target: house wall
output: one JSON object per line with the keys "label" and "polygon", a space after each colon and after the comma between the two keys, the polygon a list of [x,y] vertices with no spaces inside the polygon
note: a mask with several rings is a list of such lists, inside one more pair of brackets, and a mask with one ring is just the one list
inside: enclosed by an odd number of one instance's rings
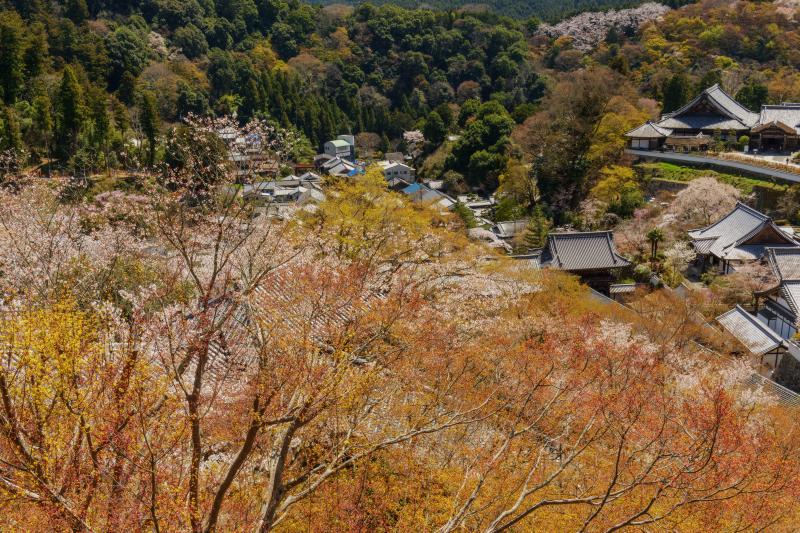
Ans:
{"label": "house wall", "polygon": [[347,146],[339,148],[329,141],[325,143],[324,148],[324,153],[334,157],[338,156],[344,158],[350,158],[351,154],[351,150],[350,146]]}

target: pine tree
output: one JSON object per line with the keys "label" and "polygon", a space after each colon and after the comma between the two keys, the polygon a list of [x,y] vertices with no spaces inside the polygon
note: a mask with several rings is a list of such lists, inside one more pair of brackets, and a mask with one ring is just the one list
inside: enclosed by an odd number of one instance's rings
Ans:
{"label": "pine tree", "polygon": [[112,126],[108,109],[108,100],[105,91],[101,89],[96,89],[90,92],[89,108],[93,124],[92,145],[103,153],[106,170],[108,171],[109,159],[108,141],[111,134]]}
{"label": "pine tree", "polygon": [[24,84],[24,76],[25,26],[20,16],[14,11],[7,11],[0,14],[0,72],[3,76],[0,80],[0,88],[2,92],[0,96],[5,103],[10,104],[15,102]]}
{"label": "pine tree", "polygon": [[155,95],[150,91],[144,91],[140,96],[140,102],[141,114],[140,118],[142,130],[147,140],[148,148],[146,161],[149,166],[153,166],[155,162],[156,145],[159,128],[160,117],[158,112]]}
{"label": "pine tree", "polygon": [[78,137],[84,121],[83,98],[82,89],[72,68],[68,66],[64,69],[58,94],[57,111],[57,131],[55,151],[56,157],[63,162],[69,159],[77,150]]}
{"label": "pine tree", "polygon": [[690,85],[687,76],[683,73],[679,73],[674,75],[665,82],[663,90],[663,112],[669,112],[677,110],[689,101],[690,95]]}
{"label": "pine tree", "polygon": [[43,93],[35,98],[33,102],[33,122],[32,126],[34,138],[34,142],[37,148],[41,148],[41,152],[46,158],[51,158],[51,143],[53,128],[52,105],[47,93]]}

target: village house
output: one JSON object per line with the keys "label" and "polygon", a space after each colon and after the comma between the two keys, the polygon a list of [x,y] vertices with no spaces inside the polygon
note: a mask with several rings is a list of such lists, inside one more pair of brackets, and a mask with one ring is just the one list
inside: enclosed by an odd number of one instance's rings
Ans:
{"label": "village house", "polygon": [[743,136],[749,137],[748,148],[762,151],[790,151],[800,148],[800,103],[785,103],[762,106],[761,112],[753,112],[739,103],[718,85],[713,85],[676,111],[662,115],[658,121],[650,121],[626,133],[629,148],[641,150],[661,150],[688,151],[709,149],[716,136],[720,141],[737,142]]}
{"label": "village house", "polygon": [[737,203],[733,210],[720,220],[707,227],[687,232],[697,256],[696,263],[702,272],[710,266],[717,267],[722,274],[732,273],[737,265],[756,260],[764,256],[766,248],[793,247],[798,246],[792,235],[775,224],[771,218],[742,203]]}
{"label": "village house", "polygon": [[337,156],[331,159],[326,160],[319,166],[319,170],[324,173],[332,176],[345,177],[349,177],[363,172],[363,168],[347,159],[342,158]]}
{"label": "village house", "polygon": [[351,135],[339,135],[336,139],[326,142],[323,147],[323,150],[325,154],[333,158],[337,157],[351,161],[354,161],[356,156],[355,149],[355,138]]}
{"label": "village house", "polygon": [[456,204],[456,200],[444,193],[440,191],[432,189],[423,184],[417,183],[413,183],[400,191],[412,200],[416,202],[431,204],[437,205],[444,208],[449,209]]}
{"label": "village house", "polygon": [[398,179],[402,180],[409,184],[414,182],[416,179],[415,169],[403,163],[394,161],[381,161],[377,164],[382,170],[387,181]]}

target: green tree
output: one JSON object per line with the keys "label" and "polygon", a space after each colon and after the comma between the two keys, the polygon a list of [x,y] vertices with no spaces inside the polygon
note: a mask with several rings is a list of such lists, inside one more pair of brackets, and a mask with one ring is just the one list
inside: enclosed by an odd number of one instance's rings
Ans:
{"label": "green tree", "polygon": [[433,111],[427,117],[423,131],[426,140],[435,146],[439,146],[445,139],[447,134],[447,127],[438,112]]}
{"label": "green tree", "polygon": [[659,243],[663,242],[664,238],[665,238],[663,230],[659,228],[653,228],[647,232],[645,237],[651,246],[651,260],[655,260],[657,256],[658,248]]}
{"label": "green tree", "polygon": [[524,244],[529,249],[541,248],[545,245],[551,225],[550,221],[546,218],[541,208],[538,204],[532,214],[524,235]]}
{"label": "green tree", "polygon": [[27,42],[24,54],[25,73],[28,80],[33,79],[45,73],[49,60],[49,47],[46,30],[43,24],[39,23],[33,23],[29,28]]}
{"label": "green tree", "polygon": [[476,220],[473,212],[464,203],[458,202],[452,206],[452,212],[459,216],[467,229],[475,228],[478,224]]}
{"label": "green tree", "polygon": [[13,150],[18,154],[22,152],[23,148],[23,144],[19,121],[15,111],[11,106],[5,106],[2,113],[3,125],[3,131],[2,146],[3,150]]}
{"label": "green tree", "polygon": [[105,169],[109,171],[109,142],[112,132],[112,126],[108,106],[108,97],[104,90],[94,89],[89,92],[88,105],[90,116],[93,124],[91,139],[92,145],[103,154]]}
{"label": "green tree", "polygon": [[124,103],[128,105],[132,105],[135,103],[136,87],[136,76],[127,71],[122,74],[117,91],[118,98]]}
{"label": "green tree", "polygon": [[68,66],[64,69],[58,94],[57,111],[57,131],[55,151],[57,158],[64,162],[74,155],[77,149],[78,139],[84,120],[84,112],[83,91],[72,68]]}
{"label": "green tree", "polygon": [[763,84],[751,81],[736,93],[736,100],[749,109],[757,112],[760,111],[762,106],[768,102],[769,96],[767,87]]}
{"label": "green tree", "polygon": [[689,101],[690,95],[690,84],[687,76],[683,73],[676,73],[665,82],[662,90],[663,94],[663,112],[669,112],[677,110]]}
{"label": "green tree", "polygon": [[205,55],[209,49],[207,40],[203,33],[193,23],[176,30],[172,38],[173,44],[179,48],[187,58],[193,59]]}
{"label": "green tree", "polygon": [[65,12],[65,15],[76,24],[79,25],[86,21],[89,17],[89,12],[86,0],[67,0]]}
{"label": "green tree", "polygon": [[600,172],[600,178],[591,191],[591,196],[605,204],[608,211],[623,217],[630,217],[636,208],[643,204],[644,200],[642,192],[631,168],[614,165],[602,168]]}
{"label": "green tree", "polygon": [[120,84],[124,73],[129,73],[135,78],[141,73],[148,60],[148,48],[143,38],[137,31],[127,26],[120,26],[106,37],[106,45],[109,61],[109,77],[108,81],[111,88],[117,88]]}
{"label": "green tree", "polygon": [[25,35],[26,31],[24,23],[19,15],[13,10],[0,13],[0,74],[0,87],[2,100],[8,104],[14,103],[19,95],[24,84],[24,69]]}
{"label": "green tree", "polygon": [[146,138],[148,146],[146,161],[149,166],[153,166],[155,162],[155,158],[158,132],[159,132],[160,118],[158,111],[156,98],[152,91],[143,91],[140,96],[139,103],[141,111],[140,119],[142,131]]}
{"label": "green tree", "polygon": [[36,97],[33,102],[33,111],[32,126],[33,142],[35,146],[41,148],[41,152],[46,158],[51,158],[51,145],[54,123],[53,125],[52,106],[50,99],[46,93]]}

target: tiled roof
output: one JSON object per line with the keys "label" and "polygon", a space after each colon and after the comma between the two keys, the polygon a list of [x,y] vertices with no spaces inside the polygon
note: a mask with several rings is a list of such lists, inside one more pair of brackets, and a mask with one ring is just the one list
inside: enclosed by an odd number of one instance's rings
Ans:
{"label": "tiled roof", "polygon": [[800,281],[782,281],[780,285],[780,294],[787,303],[796,316],[800,313]]}
{"label": "tiled roof", "polygon": [[780,123],[789,127],[796,131],[800,131],[800,104],[792,103],[786,103],[777,105],[764,105],[761,110],[758,125],[765,126],[775,123]]}
{"label": "tiled roof", "polygon": [[614,295],[615,294],[620,294],[631,293],[635,292],[637,287],[635,283],[624,283],[622,284],[612,284],[610,287],[610,294]]}
{"label": "tiled roof", "polygon": [[697,239],[693,241],[693,245],[695,250],[697,254],[703,255],[708,253],[711,247],[717,239],[717,237],[708,237],[710,238]]}
{"label": "tiled roof", "polygon": [[791,238],[774,225],[769,217],[741,203],[737,203],[734,209],[724,217],[708,227],[688,232],[696,251],[701,254],[709,253],[717,257],[728,259],[746,259],[750,256],[759,257],[763,253],[763,249],[758,249],[759,243],[743,246],[747,239],[754,235],[767,224],[772,225],[779,237],[785,238],[785,245],[795,245]]}
{"label": "tiled roof", "polygon": [[800,247],[778,248],[771,247],[767,249],[767,256],[775,274],[781,281],[800,281]]}
{"label": "tiled roof", "polygon": [[663,128],[673,129],[716,130],[724,131],[733,130],[748,130],[749,126],[738,120],[715,115],[685,115],[678,117],[668,117],[659,122],[658,125]]}
{"label": "tiled roof", "polygon": [[721,315],[716,319],[723,327],[743,344],[752,353],[756,355],[762,355],[775,349],[783,343],[782,338],[753,316],[740,306],[738,304],[735,308]]}
{"label": "tiled roof", "polygon": [[517,220],[500,222],[498,222],[491,230],[501,238],[511,238],[525,231],[529,223],[528,219]]}
{"label": "tiled roof", "polygon": [[[657,125],[663,128],[708,129],[719,129],[723,131],[732,129],[737,130],[749,129],[759,121],[759,114],[752,112],[740,104],[724,91],[720,86],[716,84],[704,91],[694,99],[678,110],[664,117]],[[702,101],[707,101],[720,115],[690,115],[692,108]]]}
{"label": "tiled roof", "polygon": [[613,241],[613,234],[609,231],[599,231],[597,232],[583,232],[551,233],[548,237],[547,244],[543,251],[540,261],[542,265],[569,271],[578,271],[626,267],[632,263],[617,253]]}
{"label": "tiled roof", "polygon": [[638,138],[663,138],[669,136],[672,132],[670,129],[662,127],[650,121],[634,129],[629,131],[625,134],[627,137]]}

